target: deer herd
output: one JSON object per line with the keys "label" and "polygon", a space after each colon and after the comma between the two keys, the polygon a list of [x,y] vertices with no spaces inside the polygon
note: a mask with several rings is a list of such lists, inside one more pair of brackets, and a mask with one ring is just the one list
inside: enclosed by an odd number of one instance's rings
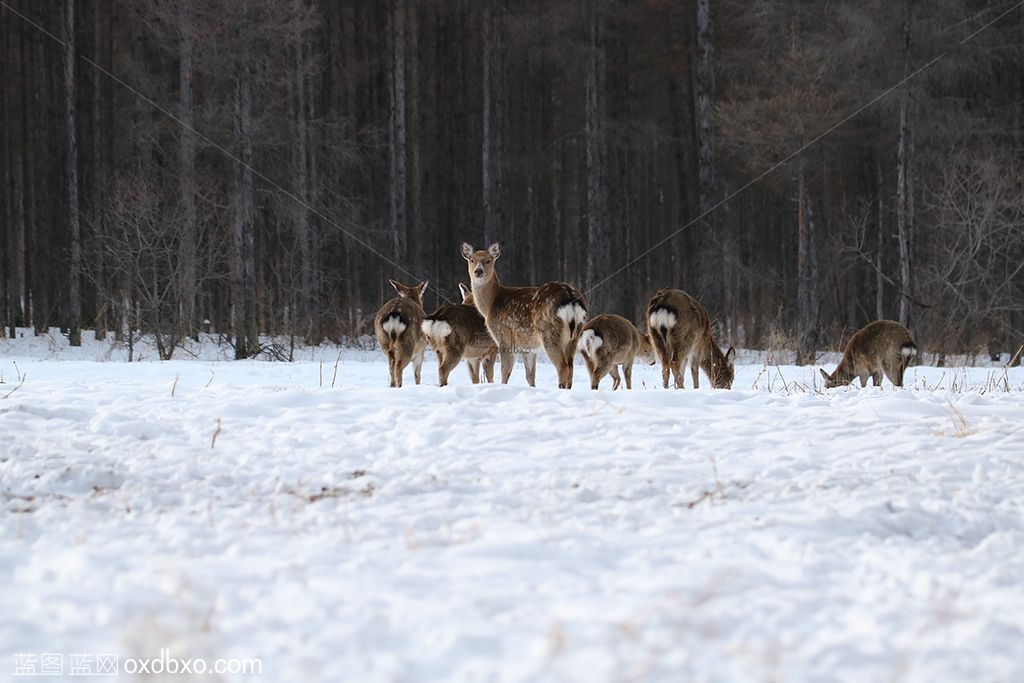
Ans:
{"label": "deer herd", "polygon": [[[390,387],[402,387],[404,368],[413,364],[415,383],[420,384],[424,351],[429,342],[438,360],[438,385],[445,386],[452,370],[464,359],[473,384],[481,382],[481,368],[487,382],[493,382],[495,360],[500,359],[502,384],[508,382],[518,354],[523,362],[528,385],[535,386],[537,352],[544,351],[556,369],[559,388],[572,388],[575,353],[582,355],[593,390],[610,373],[615,390],[624,382],[627,389],[632,389],[632,368],[635,360],[650,365],[661,363],[663,387],[683,388],[685,368],[689,367],[692,386],[698,389],[701,370],[714,388],[731,388],[735,372],[735,351],[731,346],[724,354],[712,337],[711,319],[701,304],[685,292],[669,288],[658,290],[646,308],[646,332],[641,332],[630,320],[610,313],[590,317],[584,295],[578,288],[564,282],[549,282],[535,287],[511,287],[501,284],[494,265],[502,253],[497,243],[482,251],[463,242],[461,252],[467,263],[471,286],[459,285],[463,303],[444,305],[426,316],[421,302],[428,283],[424,281],[410,288],[391,279],[398,296],[386,302],[376,314],[374,328],[377,340],[388,361]],[[884,320],[871,323],[852,336],[836,369],[831,375],[821,370],[827,389],[847,384],[858,378],[863,388],[871,376],[876,387],[884,374],[897,388],[903,386],[903,374],[918,350],[908,330],[897,322]]]}

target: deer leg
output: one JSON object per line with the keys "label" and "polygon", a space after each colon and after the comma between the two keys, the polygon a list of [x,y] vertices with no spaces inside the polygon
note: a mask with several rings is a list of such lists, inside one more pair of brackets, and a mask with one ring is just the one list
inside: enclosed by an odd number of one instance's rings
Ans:
{"label": "deer leg", "polygon": [[883,371],[895,387],[902,387],[903,366],[902,358],[893,362],[883,364]]}
{"label": "deer leg", "polygon": [[661,365],[662,372],[663,388],[669,388],[669,377],[670,371],[671,355],[667,345],[667,341],[658,329],[652,329],[650,333],[651,341],[658,359]]}
{"label": "deer leg", "polygon": [[909,359],[902,359],[898,366],[897,375],[893,382],[895,386],[899,387],[903,387],[903,382],[905,371],[909,365]]}
{"label": "deer leg", "polygon": [[412,359],[415,384],[419,385],[421,382],[421,373],[424,355],[424,350],[420,349],[419,353]]}
{"label": "deer leg", "polygon": [[400,389],[403,385],[403,373],[405,365],[400,349],[397,348],[392,350],[393,370],[393,386]]}
{"label": "deer leg", "polygon": [[865,388],[867,385],[867,375],[862,373],[859,377],[861,388]]}
{"label": "deer leg", "polygon": [[882,372],[876,371],[871,374],[871,378],[874,386],[881,386],[882,380]]}
{"label": "deer leg", "polygon": [[435,347],[434,350],[434,354],[438,364],[438,386],[445,386],[447,380],[447,376],[444,370],[445,353],[443,348]]}
{"label": "deer leg", "polygon": [[591,381],[591,388],[594,390],[598,389],[600,382],[610,369],[616,384],[618,383],[614,366],[606,359],[598,357],[591,362],[592,368],[590,373]]}
{"label": "deer leg", "polygon": [[399,388],[403,387],[404,375],[404,370],[410,361],[403,359],[401,355],[396,355],[395,362],[395,386]]}
{"label": "deer leg", "polygon": [[691,374],[692,383],[694,389],[699,389],[699,375],[700,369],[699,364],[695,362],[695,358],[691,355],[688,360],[689,365]]}
{"label": "deer leg", "polygon": [[564,376],[564,384],[566,389],[572,389],[574,375],[576,350],[578,342],[578,335],[574,335],[564,346],[563,351],[565,365]]}
{"label": "deer leg", "polygon": [[626,362],[622,364],[622,370],[625,382],[626,389],[631,391],[632,387],[631,382],[631,378],[633,363],[633,358],[629,358]]}
{"label": "deer leg", "polygon": [[451,353],[444,357],[444,369],[437,372],[444,372],[444,382],[438,386],[447,386],[447,379],[459,365],[459,356],[454,353]]}
{"label": "deer leg", "polygon": [[502,351],[500,353],[501,371],[502,383],[507,384],[515,363],[515,358],[513,352]]}
{"label": "deer leg", "polygon": [[458,365],[461,358],[461,353],[456,353],[454,349],[448,349],[448,350],[445,356],[443,365],[439,366],[439,375],[443,376],[443,380],[438,386],[447,386],[449,376],[452,370]]}
{"label": "deer leg", "polygon": [[396,377],[396,371],[397,359],[393,354],[389,352],[387,357],[388,361],[389,379],[389,387],[396,388],[398,385]]}
{"label": "deer leg", "polygon": [[483,368],[487,383],[494,383],[494,367],[496,358],[494,354],[490,354],[484,357],[483,362]]}
{"label": "deer leg", "polygon": [[597,364],[589,355],[583,354],[584,364],[588,372],[588,374],[591,380],[591,385],[592,389],[596,389],[600,379],[596,374],[597,370]]}
{"label": "deer leg", "polygon": [[561,346],[555,341],[550,342],[544,341],[544,350],[555,367],[557,372],[559,388],[571,388],[571,372],[569,376],[567,387],[566,370],[566,365],[565,360]]}
{"label": "deer leg", "polygon": [[672,371],[674,379],[675,389],[684,389],[684,378],[682,364],[683,366],[684,360],[680,358],[678,359],[673,359],[672,367]]}
{"label": "deer leg", "polygon": [[613,379],[613,391],[619,389],[621,384],[621,378],[616,365],[612,364],[609,370],[611,375]]}
{"label": "deer leg", "polygon": [[597,372],[597,364],[592,360],[590,356],[585,353],[583,355],[583,365],[587,370],[587,374],[590,375],[590,389],[596,389],[598,385],[594,383],[595,378],[599,383],[601,378],[596,378],[594,374]]}
{"label": "deer leg", "polygon": [[525,372],[528,385],[532,387],[535,387],[536,367],[536,353],[524,352],[522,357],[525,367]]}
{"label": "deer leg", "polygon": [[480,381],[480,373],[479,375],[481,359],[477,358],[475,359],[466,359],[466,364],[472,383],[477,385]]}

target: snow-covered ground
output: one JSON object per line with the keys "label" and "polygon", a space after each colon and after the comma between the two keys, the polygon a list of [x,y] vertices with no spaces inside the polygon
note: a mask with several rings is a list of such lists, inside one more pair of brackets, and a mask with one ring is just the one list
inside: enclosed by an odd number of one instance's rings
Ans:
{"label": "snow-covered ground", "polygon": [[538,366],[538,388],[525,387],[520,365],[510,386],[471,386],[462,368],[439,390],[433,362],[424,365],[424,385],[388,390],[386,364],[373,352],[323,349],[295,363],[192,361],[125,363],[121,351],[95,341],[72,353],[55,340],[0,340],[0,678],[13,680],[19,654],[63,653],[66,674],[73,654],[117,653],[122,660],[158,657],[260,659],[262,674],[199,677],[195,680],[257,681],[1022,681],[1024,669],[1024,369],[919,367],[908,370],[907,388],[815,390],[816,368],[742,363],[732,391],[661,390],[658,368],[637,368],[633,392],[590,391],[581,366],[574,391],[557,391],[551,365]]}

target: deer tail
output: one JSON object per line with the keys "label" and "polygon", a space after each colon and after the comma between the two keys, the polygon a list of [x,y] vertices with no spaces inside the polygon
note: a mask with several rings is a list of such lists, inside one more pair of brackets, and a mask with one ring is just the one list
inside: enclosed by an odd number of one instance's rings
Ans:
{"label": "deer tail", "polygon": [[392,313],[382,322],[381,327],[393,343],[400,337],[407,327],[406,323],[398,313]]}
{"label": "deer tail", "polygon": [[587,310],[581,301],[574,297],[561,304],[555,311],[557,317],[562,320],[568,331],[570,340],[575,337],[577,329],[581,327],[586,320],[587,316]]}

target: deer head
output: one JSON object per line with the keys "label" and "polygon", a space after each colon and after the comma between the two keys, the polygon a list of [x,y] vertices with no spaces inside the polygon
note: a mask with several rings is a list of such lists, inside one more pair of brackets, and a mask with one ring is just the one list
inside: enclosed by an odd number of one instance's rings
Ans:
{"label": "deer head", "polygon": [[657,360],[655,351],[649,333],[640,333],[640,344],[635,358],[646,365],[654,365]]}
{"label": "deer head", "polygon": [[428,281],[424,281],[412,287],[408,287],[394,280],[389,280],[390,284],[394,287],[399,296],[407,298],[417,303],[422,305],[422,296],[428,285]]}
{"label": "deer head", "polygon": [[719,388],[730,389],[735,377],[735,368],[734,364],[735,354],[735,349],[731,346],[724,355],[719,352],[715,354],[713,358],[711,375],[712,383],[715,388]]}
{"label": "deer head", "polygon": [[830,389],[842,386],[850,383],[854,376],[843,371],[842,364],[830,375],[820,368],[818,369],[825,381],[825,388]]}
{"label": "deer head", "polygon": [[480,286],[494,279],[494,262],[500,257],[500,249],[497,243],[492,244],[487,250],[474,250],[472,246],[463,242],[461,251],[468,264],[469,275],[474,286]]}
{"label": "deer head", "polygon": [[462,304],[467,305],[474,305],[474,300],[472,290],[463,283],[459,283],[460,294],[462,297]]}

